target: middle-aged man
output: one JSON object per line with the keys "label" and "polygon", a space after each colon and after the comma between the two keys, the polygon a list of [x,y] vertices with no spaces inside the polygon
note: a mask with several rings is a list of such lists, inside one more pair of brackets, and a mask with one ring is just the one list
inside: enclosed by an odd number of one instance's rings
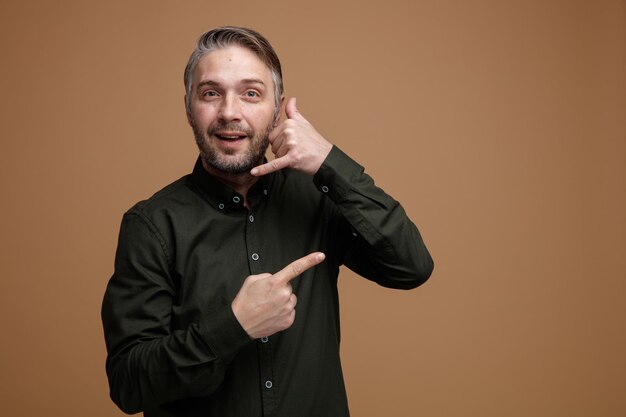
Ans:
{"label": "middle-aged man", "polygon": [[[107,370],[113,401],[126,413],[144,412],[146,416],[234,416],[335,417],[349,415],[339,356],[340,337],[337,280],[340,264],[385,287],[407,289],[419,286],[431,275],[433,263],[418,231],[397,202],[377,187],[362,167],[322,137],[297,109],[294,97],[284,103],[280,61],[265,38],[248,28],[224,27],[202,34],[185,70],[185,110],[201,154],[192,172],[130,209],[123,217],[113,275],[106,290],[102,311],[108,353]],[[269,144],[276,158],[269,162],[263,158]],[[287,119],[280,123],[281,107]]]}

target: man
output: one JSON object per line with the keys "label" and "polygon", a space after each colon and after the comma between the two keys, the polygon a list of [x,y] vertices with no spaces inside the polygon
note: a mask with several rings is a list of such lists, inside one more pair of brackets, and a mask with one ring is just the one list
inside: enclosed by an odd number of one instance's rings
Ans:
{"label": "man", "polygon": [[[112,399],[126,413],[144,412],[145,416],[345,416],[349,415],[339,356],[339,312],[337,288],[338,267],[343,264],[367,278],[387,287],[409,289],[424,283],[434,267],[418,231],[399,204],[375,185],[364,169],[320,135],[298,111],[294,98],[284,102],[280,61],[270,45],[257,31],[227,26],[202,34],[185,70],[185,107],[200,153],[193,172],[131,208],[123,217],[114,271],[104,297],[102,315],[108,352],[107,367]],[[268,145],[277,158],[269,162],[263,158]],[[280,122],[280,110],[284,106],[286,121]]]}

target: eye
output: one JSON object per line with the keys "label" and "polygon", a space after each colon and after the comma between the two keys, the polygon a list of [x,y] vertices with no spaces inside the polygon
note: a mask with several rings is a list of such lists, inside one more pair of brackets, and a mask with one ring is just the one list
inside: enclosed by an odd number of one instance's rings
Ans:
{"label": "eye", "polygon": [[259,93],[253,90],[249,90],[245,92],[245,96],[251,98],[256,98],[260,97]]}
{"label": "eye", "polygon": [[201,93],[202,98],[203,97],[215,97],[218,95],[216,91],[212,90],[208,90]]}

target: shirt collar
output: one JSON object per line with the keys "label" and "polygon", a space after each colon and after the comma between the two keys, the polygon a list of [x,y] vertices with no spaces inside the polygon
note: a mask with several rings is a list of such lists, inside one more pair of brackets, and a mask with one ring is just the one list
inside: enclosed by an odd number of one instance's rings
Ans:
{"label": "shirt collar", "polygon": [[[204,168],[200,157],[198,157],[191,175],[193,182],[199,186],[205,193],[213,207],[220,211],[224,211],[235,210],[244,208],[244,199],[242,195],[221,182],[215,177],[207,172]],[[271,189],[275,176],[275,172],[261,177],[250,189],[248,199],[253,203],[259,199],[267,198],[270,194]]]}

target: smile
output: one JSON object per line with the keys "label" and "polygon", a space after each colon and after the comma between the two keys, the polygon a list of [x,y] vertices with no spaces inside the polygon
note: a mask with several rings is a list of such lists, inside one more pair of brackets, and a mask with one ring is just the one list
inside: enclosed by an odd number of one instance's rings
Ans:
{"label": "smile", "polygon": [[215,135],[218,139],[223,140],[229,141],[245,139],[248,135],[241,133],[221,132],[223,133],[215,133]]}

